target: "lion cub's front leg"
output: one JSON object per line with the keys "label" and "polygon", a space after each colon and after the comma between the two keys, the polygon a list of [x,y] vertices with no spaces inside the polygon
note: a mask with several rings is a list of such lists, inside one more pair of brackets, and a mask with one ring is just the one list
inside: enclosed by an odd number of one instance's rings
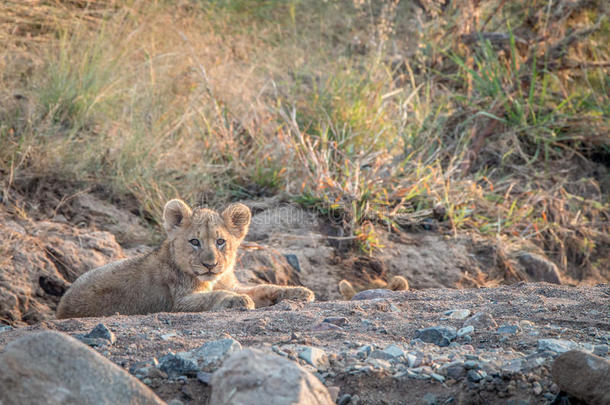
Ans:
{"label": "lion cub's front leg", "polygon": [[291,287],[265,284],[252,287],[242,287],[237,289],[238,292],[250,296],[254,302],[257,308],[260,307],[273,305],[283,300],[293,300],[309,302],[314,301],[315,297],[314,293],[306,287]]}
{"label": "lion cub's front leg", "polygon": [[203,292],[190,294],[179,299],[174,306],[173,312],[199,312],[222,309],[237,308],[254,309],[255,307],[253,300],[248,295],[235,293],[230,291],[218,290],[219,291]]}

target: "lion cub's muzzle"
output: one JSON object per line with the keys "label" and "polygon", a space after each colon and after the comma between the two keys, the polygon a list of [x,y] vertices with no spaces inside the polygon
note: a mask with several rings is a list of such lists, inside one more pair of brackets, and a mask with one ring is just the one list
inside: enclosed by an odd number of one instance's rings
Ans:
{"label": "lion cub's muzzle", "polygon": [[216,262],[211,264],[203,263],[201,264],[203,265],[194,265],[195,273],[200,276],[202,275],[213,274],[217,274],[221,272],[222,272],[222,267],[218,266],[219,262]]}

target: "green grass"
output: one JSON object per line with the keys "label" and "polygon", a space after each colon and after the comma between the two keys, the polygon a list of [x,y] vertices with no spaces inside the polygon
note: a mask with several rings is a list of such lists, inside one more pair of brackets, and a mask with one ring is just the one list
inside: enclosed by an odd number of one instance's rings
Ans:
{"label": "green grass", "polygon": [[[601,1],[574,8],[568,17],[547,12],[548,2],[511,2],[498,9],[499,0],[480,2],[478,14],[456,4],[422,15],[413,2],[351,1],[143,1],[107,2],[99,0],[82,9],[77,2],[63,2],[63,7],[14,5],[12,9],[23,13],[22,31],[14,31],[10,20],[0,27],[0,84],[4,88],[0,102],[0,167],[5,195],[29,179],[43,176],[68,181],[78,188],[99,187],[111,195],[134,198],[145,216],[157,219],[165,200],[176,196],[217,206],[230,200],[279,195],[334,217],[357,248],[372,255],[380,246],[379,227],[415,227],[433,217],[433,207],[444,206],[447,215],[439,230],[456,235],[467,233],[540,248],[563,267],[575,269],[586,276],[608,265],[610,209],[607,168],[610,151],[607,6]],[[468,42],[462,36],[473,32],[500,33],[501,37],[472,36]]]}

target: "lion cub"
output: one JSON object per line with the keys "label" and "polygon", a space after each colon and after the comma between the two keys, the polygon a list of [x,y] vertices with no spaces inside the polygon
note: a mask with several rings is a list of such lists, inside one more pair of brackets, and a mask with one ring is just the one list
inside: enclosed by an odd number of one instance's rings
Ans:
{"label": "lion cub", "polygon": [[314,300],[313,291],[303,287],[289,287],[274,285],[261,285],[250,287],[240,285],[234,273],[237,249],[247,233],[251,218],[249,207],[239,203],[231,204],[220,214],[212,210],[199,208],[192,210],[182,200],[174,199],[165,204],[163,216],[167,238],[157,249],[147,254],[109,264],[86,272],[76,280],[61,299],[57,311],[57,318],[106,316],[116,314],[145,314],[157,312],[195,312],[229,308],[244,308],[251,309],[261,306],[269,306],[286,298],[310,302]]}

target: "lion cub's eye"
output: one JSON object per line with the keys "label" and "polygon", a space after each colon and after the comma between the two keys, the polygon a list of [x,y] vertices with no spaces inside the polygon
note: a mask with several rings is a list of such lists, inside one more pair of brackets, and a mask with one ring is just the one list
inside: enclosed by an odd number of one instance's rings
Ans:
{"label": "lion cub's eye", "polygon": [[188,242],[190,242],[190,244],[196,247],[199,247],[200,245],[200,241],[197,239],[192,239]]}
{"label": "lion cub's eye", "polygon": [[225,245],[226,241],[224,239],[220,238],[218,239],[217,239],[216,243],[218,247],[221,247]]}

